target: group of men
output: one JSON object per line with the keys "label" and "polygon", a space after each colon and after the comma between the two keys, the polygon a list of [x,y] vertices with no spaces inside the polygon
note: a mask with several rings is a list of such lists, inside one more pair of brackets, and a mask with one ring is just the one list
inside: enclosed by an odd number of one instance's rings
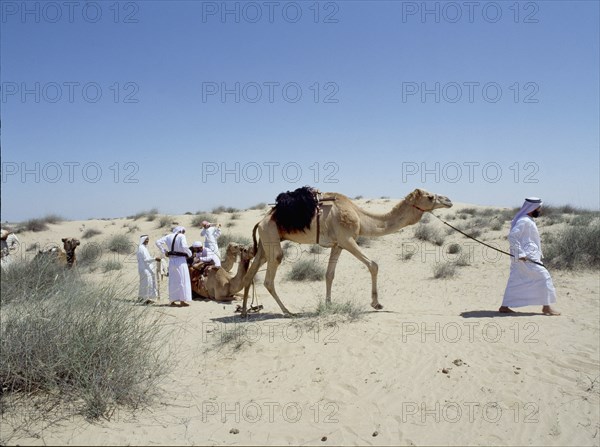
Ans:
{"label": "group of men", "polygon": [[[186,229],[182,226],[176,226],[171,233],[158,239],[155,244],[162,254],[169,259],[168,275],[169,279],[169,299],[171,306],[188,307],[192,299],[191,283],[189,272],[188,261],[195,262],[211,263],[219,268],[221,264],[217,239],[221,235],[220,224],[213,224],[207,221],[203,221],[201,235],[205,238],[204,243],[196,241],[189,248],[185,235]],[[141,235],[137,254],[138,264],[138,271],[140,276],[139,293],[140,300],[150,304],[160,295],[154,266],[156,262],[160,262],[162,258],[151,256],[147,246],[149,242],[149,235]]]}

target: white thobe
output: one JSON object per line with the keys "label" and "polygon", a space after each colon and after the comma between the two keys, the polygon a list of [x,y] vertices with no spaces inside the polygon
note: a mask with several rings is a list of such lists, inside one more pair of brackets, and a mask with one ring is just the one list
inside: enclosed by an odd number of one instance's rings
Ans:
{"label": "white thobe", "polygon": [[221,262],[217,254],[209,248],[204,247],[201,251],[195,254],[194,261],[197,262],[208,262],[213,261],[216,267],[221,267]]}
{"label": "white thobe", "polygon": [[221,235],[221,231],[219,228],[210,226],[209,228],[204,228],[201,232],[201,236],[205,237],[204,247],[208,248],[214,252],[218,256],[219,250],[218,246],[217,239]]}
{"label": "white thobe", "polygon": [[[192,301],[191,283],[188,266],[185,256],[169,256],[169,299],[171,302],[178,301]],[[192,254],[188,247],[186,239],[184,234],[175,234],[171,233],[159,239],[155,242],[156,246],[160,249],[163,254],[171,250],[173,239],[177,235],[173,249],[173,251],[184,253],[191,257]]]}
{"label": "white thobe", "polygon": [[158,297],[158,290],[156,278],[155,258],[151,256],[147,247],[143,244],[138,247],[137,257],[138,265],[138,270],[140,278],[139,287],[139,299],[153,299]]}
{"label": "white thobe", "polygon": [[9,233],[7,238],[0,241],[1,245],[0,247],[1,267],[6,269],[14,260],[14,255],[11,254],[17,251],[20,243],[18,239],[14,233]]}
{"label": "white thobe", "polygon": [[503,299],[502,306],[511,307],[519,307],[531,305],[549,305],[556,303],[556,292],[549,272],[543,267],[531,262],[517,260],[523,257],[541,263],[542,255],[540,236],[536,224],[530,216],[524,216],[515,223],[508,236],[511,249],[512,258],[509,278]]}

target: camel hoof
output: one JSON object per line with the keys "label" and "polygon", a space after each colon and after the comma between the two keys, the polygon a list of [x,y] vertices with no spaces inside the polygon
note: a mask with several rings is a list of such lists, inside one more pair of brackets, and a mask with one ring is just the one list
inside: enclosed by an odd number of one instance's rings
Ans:
{"label": "camel hoof", "polygon": [[382,305],[378,303],[374,304],[371,304],[371,305],[374,309],[379,310],[383,309],[383,305]]}

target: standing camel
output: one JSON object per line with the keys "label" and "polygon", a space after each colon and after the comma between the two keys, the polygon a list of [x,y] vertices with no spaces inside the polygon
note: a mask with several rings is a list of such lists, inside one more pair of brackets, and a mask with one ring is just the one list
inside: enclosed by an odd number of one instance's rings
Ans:
{"label": "standing camel", "polygon": [[[419,222],[424,213],[439,208],[450,208],[453,204],[447,197],[430,193],[421,189],[415,189],[386,214],[376,214],[363,210],[344,195],[337,193],[323,193],[320,198],[321,202],[319,212],[317,191],[305,186],[293,192],[283,193],[278,196],[276,206],[254,227],[253,234],[255,259],[244,278],[244,299],[242,309],[242,316],[246,316],[246,308],[249,286],[261,265],[267,263],[264,285],[278,304],[285,316],[292,315],[279,298],[275,290],[274,281],[277,269],[282,262],[283,256],[281,241],[288,240],[301,244],[318,244],[331,249],[326,275],[326,304],[330,304],[332,283],[334,278],[336,265],[343,249],[348,251],[368,267],[372,279],[371,306],[378,311],[384,307],[378,302],[377,281],[378,265],[363,254],[356,241],[359,236],[374,237],[393,233],[404,227]],[[257,244],[256,231],[260,238]]]}

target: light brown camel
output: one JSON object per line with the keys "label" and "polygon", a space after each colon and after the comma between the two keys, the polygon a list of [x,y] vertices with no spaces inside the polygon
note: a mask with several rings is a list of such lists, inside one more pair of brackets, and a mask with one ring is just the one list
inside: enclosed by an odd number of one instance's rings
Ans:
{"label": "light brown camel", "polygon": [[227,247],[226,250],[225,260],[221,262],[221,266],[225,271],[230,272],[233,266],[237,259],[237,257],[240,253],[242,246],[236,243],[230,242]]}
{"label": "light brown camel", "polygon": [[49,249],[44,250],[40,250],[36,256],[36,260],[40,257],[46,257],[50,255],[54,256],[57,262],[69,268],[73,268],[76,264],[76,256],[75,252],[76,248],[80,245],[80,241],[75,238],[69,237],[67,238],[62,238],[63,246],[63,250],[61,250],[57,247],[53,247]]}
{"label": "light brown camel", "polygon": [[220,302],[231,301],[235,299],[234,295],[238,292],[242,290],[244,277],[248,269],[250,261],[253,257],[253,251],[239,244],[229,243],[227,251],[227,260],[233,259],[230,263],[232,266],[239,253],[240,259],[236,275],[232,277],[224,268],[220,267],[211,266],[206,269],[206,278],[203,285],[199,280],[199,273],[193,265],[190,269],[192,286],[195,293],[205,298],[213,299]]}
{"label": "light brown camel", "polygon": [[[356,241],[358,236],[375,237],[393,233],[404,227],[419,222],[424,213],[439,208],[450,208],[453,204],[447,197],[430,193],[421,189],[415,189],[387,213],[377,214],[366,211],[357,206],[347,197],[338,193],[322,193],[322,212],[318,224],[315,212],[307,230],[293,232],[282,230],[274,218],[275,207],[254,227],[253,234],[255,245],[255,259],[244,279],[244,299],[242,309],[242,316],[246,316],[246,308],[249,286],[261,265],[267,263],[264,285],[287,317],[292,315],[282,303],[275,290],[274,281],[277,269],[282,262],[283,254],[280,242],[285,239],[302,244],[314,244],[318,242],[320,246],[332,248],[326,273],[326,304],[331,303],[331,290],[337,262],[344,248],[368,267],[372,279],[371,306],[378,310],[384,307],[378,302],[377,281],[378,265],[363,254]],[[258,229],[259,241],[256,246],[256,233]],[[317,239],[317,227],[321,228]]]}

